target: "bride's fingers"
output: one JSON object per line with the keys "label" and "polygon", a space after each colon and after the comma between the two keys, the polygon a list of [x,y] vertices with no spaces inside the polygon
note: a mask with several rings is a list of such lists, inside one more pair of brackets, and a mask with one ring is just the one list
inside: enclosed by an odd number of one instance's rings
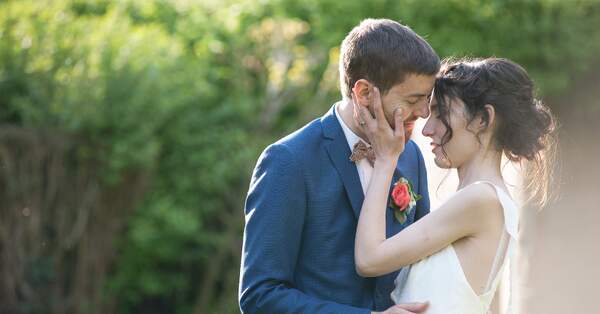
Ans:
{"label": "bride's fingers", "polygon": [[355,120],[361,124],[360,122],[361,122],[359,114],[359,105],[356,97],[354,93],[351,93],[353,108],[354,106],[353,115]]}
{"label": "bride's fingers", "polygon": [[372,104],[375,115],[375,117],[377,121],[379,126],[383,127],[387,124],[389,126],[385,117],[385,115],[383,111],[380,92],[378,88],[377,87],[373,87],[373,99]]}
{"label": "bride's fingers", "polygon": [[369,125],[370,126],[375,123],[376,123],[373,118],[371,114],[366,107],[359,104],[355,94],[352,94],[352,97],[354,109],[354,117],[358,123],[360,128],[361,127],[363,130],[367,130]]}
{"label": "bride's fingers", "polygon": [[373,133],[377,130],[378,126],[378,120],[374,118],[370,111],[369,111],[367,107],[361,106],[360,108],[360,112],[362,119],[366,122],[365,126],[368,130],[369,132]]}
{"label": "bride's fingers", "polygon": [[360,105],[357,102],[355,105],[355,111],[357,111],[359,116],[359,121],[363,127],[372,127],[377,124],[375,120],[370,112],[366,106]]}
{"label": "bride's fingers", "polygon": [[404,138],[405,134],[404,129],[403,108],[399,107],[394,110],[394,121],[395,119],[394,136],[396,137],[400,137]]}

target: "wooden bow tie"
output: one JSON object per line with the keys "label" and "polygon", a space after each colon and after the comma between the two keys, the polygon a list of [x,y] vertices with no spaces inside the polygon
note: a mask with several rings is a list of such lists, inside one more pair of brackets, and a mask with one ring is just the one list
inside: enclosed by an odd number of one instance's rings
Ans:
{"label": "wooden bow tie", "polygon": [[366,158],[372,167],[374,164],[374,162],[376,158],[375,155],[374,151],[372,147],[368,147],[364,142],[359,140],[354,146],[352,152],[350,156],[350,160],[356,163],[364,158]]}

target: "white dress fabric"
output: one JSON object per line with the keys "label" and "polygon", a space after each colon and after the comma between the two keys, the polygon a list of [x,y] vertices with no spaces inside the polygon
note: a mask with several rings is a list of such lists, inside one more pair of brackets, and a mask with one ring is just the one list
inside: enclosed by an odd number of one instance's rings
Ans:
{"label": "white dress fabric", "polygon": [[503,272],[515,250],[518,228],[517,205],[505,191],[490,182],[482,181],[472,184],[489,184],[494,187],[504,212],[504,230],[483,295],[477,294],[468,282],[453,246],[451,245],[416,263],[402,269],[396,279],[395,288],[391,294],[391,298],[396,304],[400,303],[429,301],[429,307],[425,314],[484,314],[489,312],[490,306]]}

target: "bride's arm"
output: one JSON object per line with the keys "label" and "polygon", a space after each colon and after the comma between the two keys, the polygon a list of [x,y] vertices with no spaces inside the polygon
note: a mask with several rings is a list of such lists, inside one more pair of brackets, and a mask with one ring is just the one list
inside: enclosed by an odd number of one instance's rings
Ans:
{"label": "bride's arm", "polygon": [[364,122],[363,131],[367,134],[376,154],[375,165],[360,214],[355,242],[355,260],[357,271],[362,276],[377,276],[397,270],[403,266],[411,264],[432,254],[459,239],[473,235],[489,227],[491,211],[481,209],[493,209],[499,206],[494,189],[485,184],[472,185],[458,192],[438,209],[422,218],[391,238],[386,239],[386,228],[385,215],[392,176],[399,155],[404,149],[404,134],[401,109],[395,112],[395,129],[392,130],[384,116],[379,93],[375,87],[373,104],[374,118],[365,107],[361,105],[354,98],[356,119]]}
{"label": "bride's arm", "polygon": [[360,275],[368,277],[378,276],[392,272],[422,259],[436,252],[459,239],[473,235],[490,226],[490,216],[494,211],[485,209],[493,209],[499,206],[494,189],[486,184],[478,184],[469,186],[458,192],[440,207],[387,240],[385,229],[385,214],[387,207],[388,189],[391,181],[393,165],[375,165],[372,177],[362,208],[358,224],[355,242],[355,260],[357,271]]}

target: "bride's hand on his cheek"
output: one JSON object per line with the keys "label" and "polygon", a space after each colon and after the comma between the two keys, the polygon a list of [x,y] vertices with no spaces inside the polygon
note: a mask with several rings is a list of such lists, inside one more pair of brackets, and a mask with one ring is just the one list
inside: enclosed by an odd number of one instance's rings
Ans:
{"label": "bride's hand on his cheek", "polygon": [[395,163],[404,149],[405,141],[405,137],[402,114],[402,108],[398,108],[394,111],[395,129],[390,126],[384,114],[380,93],[378,87],[372,88],[371,103],[375,116],[374,118],[366,107],[358,103],[354,95],[353,98],[355,108],[354,112],[359,116],[355,117],[363,133],[367,136],[370,143],[374,150],[376,157],[376,161],[389,162]]}

